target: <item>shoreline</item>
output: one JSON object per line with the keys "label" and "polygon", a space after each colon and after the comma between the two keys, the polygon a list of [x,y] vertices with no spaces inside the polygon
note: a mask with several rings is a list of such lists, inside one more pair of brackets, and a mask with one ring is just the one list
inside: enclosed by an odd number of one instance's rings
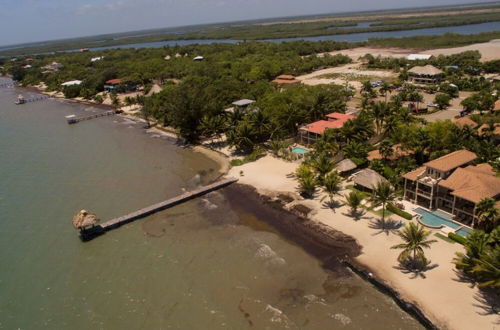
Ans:
{"label": "shoreline", "polygon": [[[287,182],[279,182],[276,186],[271,180],[281,180],[286,176],[273,173],[269,176],[269,169],[261,160],[231,169],[228,157],[221,153],[201,145],[187,145],[182,147],[201,153],[217,163],[220,167],[219,172],[220,176],[231,175],[238,177],[240,170],[244,171],[245,184],[252,188],[254,192],[247,195],[256,195],[259,203],[264,203],[268,208],[279,207],[279,212],[287,215],[281,224],[276,224],[272,227],[277,229],[281,236],[292,241],[309,252],[312,251],[314,256],[324,263],[324,267],[331,271],[337,270],[339,265],[349,268],[363,278],[375,285],[378,289],[392,298],[400,307],[418,320],[424,327],[434,329],[451,327],[449,323],[432,313],[432,307],[420,301],[400,284],[394,283],[394,278],[389,277],[387,272],[373,264],[374,260],[364,260],[359,258],[360,250],[356,256],[355,248],[346,254],[349,249],[345,250],[343,257],[339,255],[332,257],[331,250],[327,261],[323,260],[320,252],[327,247],[331,249],[345,249],[351,244],[355,244],[362,250],[368,247],[359,243],[360,237],[343,229],[336,224],[325,223],[318,220],[317,213],[311,213],[308,217],[303,217],[304,221],[299,221],[290,229],[290,216],[299,216],[289,210],[282,204],[273,200],[278,194],[295,191],[294,187],[287,186]],[[146,129],[170,138],[175,142],[181,141],[177,136],[158,127]],[[145,120],[129,114],[121,114],[120,116],[140,122]],[[253,166],[260,167],[258,173],[248,175],[247,168]],[[285,173],[289,173],[296,164],[286,162]],[[337,237],[344,237],[346,245],[334,244]],[[312,201],[296,199],[301,204],[311,204]],[[85,103],[73,99],[71,103]],[[292,232],[300,230],[300,235]],[[322,227],[316,227],[319,223]],[[291,229],[292,233],[286,233]],[[291,239],[289,235],[296,238]]]}
{"label": "shoreline", "polygon": [[[349,269],[364,280],[373,284],[378,290],[387,295],[397,303],[399,307],[416,319],[426,328],[437,329],[419,308],[401,297],[394,288],[387,284],[377,276],[365,276],[361,274],[371,274],[375,271],[368,266],[358,262],[355,258],[361,254],[363,248],[355,238],[331,226],[323,225],[315,221],[310,217],[299,214],[285,208],[285,205],[276,198],[277,191],[264,191],[253,185],[237,183],[222,190],[227,199],[232,199],[229,192],[237,190],[242,191],[247,195],[250,203],[261,203],[270,212],[280,214],[282,217],[271,217],[283,220],[279,222],[268,222],[265,216],[262,221],[274,228],[281,237],[292,242],[320,261],[325,269],[332,272],[345,272]],[[178,145],[182,148],[190,149],[194,152],[200,153],[218,165],[218,178],[228,175],[231,169],[229,157],[222,153],[202,145]],[[149,128],[141,128],[148,133],[153,133],[161,135],[174,143],[183,142],[176,135],[159,127],[153,126]],[[53,97],[73,104],[85,104],[99,108],[99,104],[61,97]],[[122,113],[117,116],[138,122],[146,122],[142,118],[126,113]],[[17,87],[44,94],[40,88],[35,86],[23,87]],[[116,108],[112,106],[101,105],[105,109]]]}
{"label": "shoreline", "polygon": [[346,270],[350,270],[353,274],[370,283],[379,291],[388,296],[405,312],[411,316],[427,329],[439,329],[427,316],[420,307],[404,298],[399,292],[380,277],[373,268],[360,262],[355,258],[362,254],[363,246],[353,237],[336,228],[325,225],[305,216],[286,208],[287,201],[277,196],[272,197],[270,193],[259,192],[257,188],[246,184],[236,183],[224,189],[226,198],[231,201],[231,195],[244,193],[250,203],[261,203],[273,213],[280,216],[264,217],[262,221],[274,228],[280,236],[300,247],[321,262],[324,269],[333,273],[345,274]]}

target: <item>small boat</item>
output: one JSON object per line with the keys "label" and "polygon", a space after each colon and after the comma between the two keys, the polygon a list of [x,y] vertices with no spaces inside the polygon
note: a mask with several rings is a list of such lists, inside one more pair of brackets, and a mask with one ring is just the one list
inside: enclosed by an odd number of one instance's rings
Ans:
{"label": "small boat", "polygon": [[14,103],[17,105],[25,104],[26,102],[26,101],[22,95],[18,95],[17,101]]}

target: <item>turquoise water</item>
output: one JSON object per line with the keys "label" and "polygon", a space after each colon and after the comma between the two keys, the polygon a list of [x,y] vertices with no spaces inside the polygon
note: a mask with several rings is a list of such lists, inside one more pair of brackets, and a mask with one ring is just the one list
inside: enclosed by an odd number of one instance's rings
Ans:
{"label": "turquoise water", "polygon": [[434,227],[438,227],[444,225],[449,227],[453,229],[457,229],[462,226],[458,224],[445,218],[443,213],[438,211],[432,212],[430,212],[421,208],[418,208],[414,211],[422,216],[420,220],[424,223]]}
{"label": "turquoise water", "polygon": [[18,106],[13,104],[18,91],[0,88],[0,329],[300,329],[371,329],[373,324],[384,324],[385,329],[423,329],[420,325],[392,301],[369,284],[341,269],[334,273],[323,268],[320,261],[280,236],[262,221],[258,205],[243,206],[229,201],[223,190],[121,227],[87,243],[80,242],[70,222],[73,215],[82,208],[89,209],[105,220],[174,196],[186,189],[214,178],[217,165],[202,155],[179,147],[155,134],[146,134],[139,124],[117,117],[107,117],[67,126],[64,115],[98,112],[92,107],[51,100]]}
{"label": "turquoise water", "polygon": [[297,154],[305,154],[309,152],[309,150],[304,148],[298,147],[294,147],[293,149],[292,147],[292,152],[296,153]]}

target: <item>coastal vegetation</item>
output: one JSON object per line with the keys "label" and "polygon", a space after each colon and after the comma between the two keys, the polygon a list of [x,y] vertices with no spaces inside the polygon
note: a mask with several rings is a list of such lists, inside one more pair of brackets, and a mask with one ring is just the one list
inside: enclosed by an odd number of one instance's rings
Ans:
{"label": "coastal vegetation", "polygon": [[402,230],[398,231],[398,234],[402,239],[404,243],[393,246],[392,249],[401,249],[403,250],[398,257],[398,260],[401,265],[410,269],[411,270],[421,270],[428,266],[429,262],[425,256],[424,248],[430,248],[431,244],[437,242],[434,240],[429,240],[428,238],[431,233],[430,231],[426,230],[420,225],[412,223],[408,223]]}

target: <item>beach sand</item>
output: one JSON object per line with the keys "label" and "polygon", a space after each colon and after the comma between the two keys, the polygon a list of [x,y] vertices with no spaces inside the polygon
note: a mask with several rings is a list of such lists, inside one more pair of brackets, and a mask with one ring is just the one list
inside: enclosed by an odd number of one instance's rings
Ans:
{"label": "beach sand", "polygon": [[[346,205],[332,210],[323,206],[318,197],[313,200],[299,202],[313,208],[311,219],[355,238],[363,248],[361,254],[352,261],[368,268],[377,278],[400,293],[401,297],[419,307],[424,313],[437,327],[445,329],[495,329],[500,321],[498,314],[487,314],[488,307],[484,302],[478,289],[460,280],[451,261],[456,252],[463,251],[462,245],[449,243],[432,235],[438,241],[425,251],[427,256],[431,261],[432,268],[420,275],[405,272],[398,268],[397,257],[399,251],[390,249],[390,247],[401,242],[400,238],[392,231],[387,233],[378,229],[377,216],[367,212],[357,221],[350,216]],[[271,156],[267,156],[255,162],[232,168],[228,174],[240,178],[240,183],[251,185],[262,195],[275,196],[280,193],[295,193],[297,185],[293,178],[286,176],[297,168],[298,163],[289,163]],[[392,216],[393,220],[400,221],[400,217]],[[341,196],[335,199],[342,200]],[[243,170],[243,176],[239,175]]]}

